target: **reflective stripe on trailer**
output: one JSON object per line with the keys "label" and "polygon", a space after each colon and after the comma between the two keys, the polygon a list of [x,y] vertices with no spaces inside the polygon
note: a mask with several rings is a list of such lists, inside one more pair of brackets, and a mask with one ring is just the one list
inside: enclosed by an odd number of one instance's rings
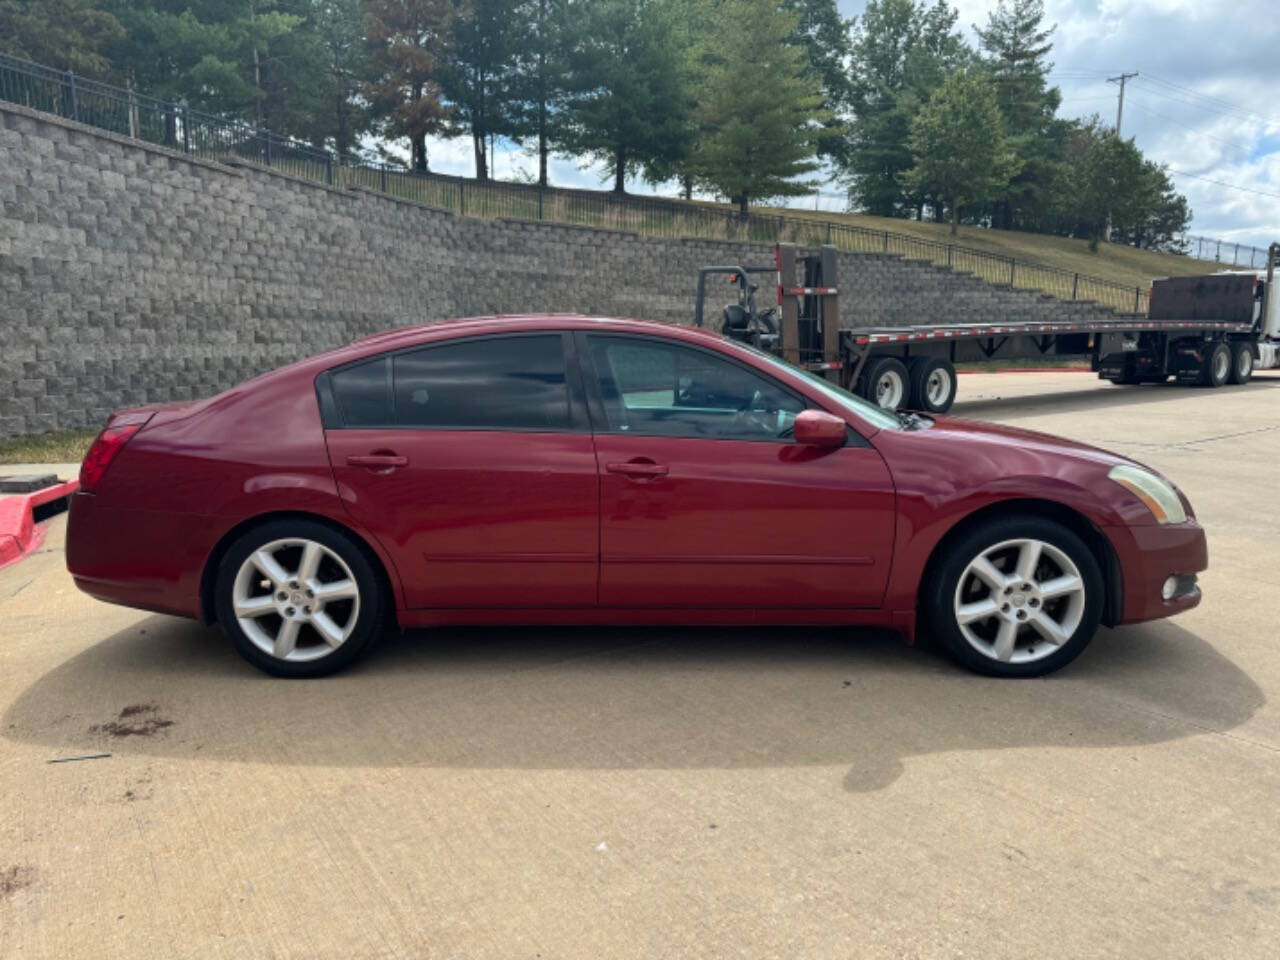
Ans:
{"label": "reflective stripe on trailer", "polygon": [[1135,321],[1131,323],[1121,323],[1101,325],[1087,324],[1041,324],[944,329],[912,330],[901,332],[855,334],[854,342],[859,345],[905,342],[934,339],[955,339],[996,335],[1077,332],[1100,333],[1122,333],[1145,330],[1221,330],[1248,334],[1252,329],[1252,325],[1207,321]]}
{"label": "reflective stripe on trailer", "polygon": [[797,296],[819,295],[824,296],[829,295],[836,296],[839,290],[835,287],[793,287],[783,291],[780,286],[780,293],[785,292],[786,295]]}

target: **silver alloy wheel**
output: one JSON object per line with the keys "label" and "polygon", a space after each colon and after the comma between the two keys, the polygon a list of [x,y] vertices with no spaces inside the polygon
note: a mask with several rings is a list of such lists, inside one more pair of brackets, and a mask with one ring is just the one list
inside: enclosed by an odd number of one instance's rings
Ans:
{"label": "silver alloy wheel", "polygon": [[905,395],[906,387],[903,377],[895,370],[890,369],[882,374],[877,381],[875,387],[876,402],[882,409],[895,410],[901,405]]}
{"label": "silver alloy wheel", "polygon": [[1237,375],[1240,380],[1247,379],[1252,372],[1254,360],[1251,350],[1247,348],[1238,351],[1237,358]]}
{"label": "silver alloy wheel", "polygon": [[357,623],[360,607],[359,587],[351,570],[337,553],[317,541],[300,538],[288,538],[269,542],[251,553],[239,567],[232,589],[232,606],[241,630],[262,652],[281,660],[307,663],[332,653],[350,637]]}
{"label": "silver alloy wheel", "polygon": [[1052,655],[1073,636],[1084,617],[1087,593],[1079,569],[1063,551],[1048,542],[1028,538],[1004,541],[987,548],[970,562],[960,577],[954,595],[954,612],[961,634],[974,649],[989,659],[1009,663],[1030,663]]}
{"label": "silver alloy wheel", "polygon": [[1229,373],[1230,367],[1230,352],[1221,350],[1214,353],[1212,373],[1214,381],[1224,381]]}
{"label": "silver alloy wheel", "polygon": [[925,388],[925,396],[931,406],[939,408],[945,404],[951,392],[952,386],[951,374],[944,367],[938,367],[932,371],[926,381]]}

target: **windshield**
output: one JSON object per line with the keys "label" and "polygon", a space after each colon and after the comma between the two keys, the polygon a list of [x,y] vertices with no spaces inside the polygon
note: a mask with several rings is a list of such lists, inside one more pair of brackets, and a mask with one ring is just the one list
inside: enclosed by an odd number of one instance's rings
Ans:
{"label": "windshield", "polygon": [[870,425],[878,428],[892,430],[903,430],[903,423],[896,415],[873,404],[816,374],[791,365],[777,357],[748,344],[739,344],[777,368],[793,373],[799,372],[809,380],[811,385],[817,387],[822,393],[841,407]]}

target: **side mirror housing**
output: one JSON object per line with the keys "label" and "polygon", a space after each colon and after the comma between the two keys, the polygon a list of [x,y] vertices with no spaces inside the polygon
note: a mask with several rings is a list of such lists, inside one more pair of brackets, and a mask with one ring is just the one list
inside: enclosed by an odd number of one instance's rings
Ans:
{"label": "side mirror housing", "polygon": [[836,448],[845,445],[847,426],[842,419],[825,411],[809,409],[797,414],[794,424],[794,437],[795,443],[825,448]]}

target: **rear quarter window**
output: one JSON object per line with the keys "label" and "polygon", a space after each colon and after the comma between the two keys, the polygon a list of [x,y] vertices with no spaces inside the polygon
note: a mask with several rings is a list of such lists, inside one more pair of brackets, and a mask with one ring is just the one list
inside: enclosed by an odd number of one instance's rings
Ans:
{"label": "rear quarter window", "polygon": [[329,375],[334,398],[343,424],[349,427],[385,426],[394,424],[391,402],[390,360],[385,356],[334,371]]}

